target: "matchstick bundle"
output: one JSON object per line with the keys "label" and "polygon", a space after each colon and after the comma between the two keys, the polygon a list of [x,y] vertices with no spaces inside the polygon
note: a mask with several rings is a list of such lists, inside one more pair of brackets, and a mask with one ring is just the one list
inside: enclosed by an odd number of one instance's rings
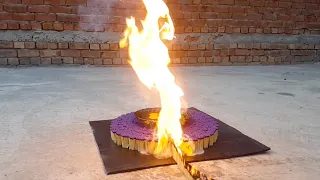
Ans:
{"label": "matchstick bundle", "polygon": [[[112,120],[110,127],[110,132],[111,138],[116,145],[132,150],[136,150],[142,153],[149,154],[153,154],[155,148],[156,148],[158,140],[155,131],[156,127],[148,125],[144,122],[143,125],[140,120],[136,116],[136,112],[131,112]],[[186,148],[192,141],[193,145],[194,154],[187,154],[189,155],[200,154],[204,149],[209,147],[213,145],[217,140],[218,134],[218,123],[216,119],[202,112],[195,109],[188,109],[187,111],[188,117],[182,126],[183,134],[183,139],[184,143],[180,147],[185,145]]]}
{"label": "matchstick bundle", "polygon": [[[127,148],[131,150],[136,150],[143,153],[153,154],[154,150],[157,145],[157,142],[153,141],[144,140],[140,140],[127,137],[125,137],[118,135],[115,133],[111,131],[110,130],[111,138],[115,144],[119,145],[117,146],[122,146],[123,148]],[[208,137],[206,137],[202,139],[196,140],[198,141],[193,142],[195,146],[195,150],[196,152],[200,152],[207,148],[211,146],[216,142],[218,136],[218,132],[217,130],[214,134]]]}

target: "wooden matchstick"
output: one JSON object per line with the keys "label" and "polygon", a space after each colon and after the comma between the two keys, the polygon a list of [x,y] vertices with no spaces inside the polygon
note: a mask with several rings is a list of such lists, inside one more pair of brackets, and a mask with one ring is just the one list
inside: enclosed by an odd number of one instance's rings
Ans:
{"label": "wooden matchstick", "polygon": [[176,147],[173,143],[169,143],[171,144],[172,156],[173,158],[176,162],[180,170],[181,170],[188,180],[213,180],[213,178],[208,176],[204,173],[199,171],[198,169],[191,165],[187,162],[185,160],[184,156],[179,153],[177,148]]}

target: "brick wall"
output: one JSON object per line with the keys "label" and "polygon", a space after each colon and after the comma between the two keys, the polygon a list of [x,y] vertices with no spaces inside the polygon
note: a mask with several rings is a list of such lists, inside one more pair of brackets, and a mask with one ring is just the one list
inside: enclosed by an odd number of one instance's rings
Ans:
{"label": "brick wall", "polygon": [[[176,29],[177,36],[184,36],[168,45],[173,64],[213,64],[217,65],[248,64],[284,64],[311,61],[319,61],[320,27],[320,0],[314,0],[192,0],[165,0],[170,10]],[[90,42],[90,38],[64,40],[62,33],[76,34],[82,32],[88,32],[86,36],[96,36],[96,33],[117,33],[109,36],[120,36],[125,28],[125,18],[131,15],[140,20],[146,15],[142,0],[13,0],[0,0],[0,32],[6,32],[10,31],[16,33],[19,29],[26,33],[32,32],[35,37],[38,31],[47,32],[55,31],[57,36],[54,40],[32,38],[25,41],[22,35],[15,39],[9,36],[0,37],[0,65],[51,64],[84,64],[107,65],[120,65],[127,64],[128,57],[125,49],[120,50],[115,39],[110,38],[104,41],[97,40]],[[206,34],[218,35],[209,41],[204,39]],[[251,35],[258,36],[255,40],[244,40],[244,38],[250,39]],[[229,36],[238,40],[234,41],[225,39]],[[287,37],[283,41],[281,37]]]}

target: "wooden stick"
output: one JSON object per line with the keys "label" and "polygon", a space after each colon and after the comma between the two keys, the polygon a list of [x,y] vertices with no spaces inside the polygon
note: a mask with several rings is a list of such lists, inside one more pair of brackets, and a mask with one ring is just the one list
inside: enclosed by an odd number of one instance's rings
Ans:
{"label": "wooden stick", "polygon": [[184,156],[180,155],[177,148],[176,147],[173,143],[170,143],[171,145],[172,154],[173,158],[176,162],[177,163],[179,168],[186,177],[189,180],[213,180],[213,178],[206,175],[205,173],[201,172],[193,166],[186,162]]}

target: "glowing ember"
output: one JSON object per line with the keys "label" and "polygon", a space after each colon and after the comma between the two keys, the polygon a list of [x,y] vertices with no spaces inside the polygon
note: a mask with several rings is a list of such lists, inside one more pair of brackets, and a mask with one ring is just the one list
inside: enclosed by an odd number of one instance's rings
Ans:
{"label": "glowing ember", "polygon": [[[127,18],[127,28],[124,34],[125,37],[120,41],[120,47],[124,47],[128,45],[129,55],[131,59],[130,63],[141,82],[149,88],[155,87],[159,91],[161,102],[161,110],[158,118],[157,129],[158,142],[153,154],[159,158],[165,158],[171,156],[171,149],[168,143],[169,139],[172,139],[180,154],[181,152],[181,147],[186,147],[182,139],[183,134],[180,122],[179,120],[181,116],[181,101],[180,99],[183,95],[183,91],[175,82],[175,78],[168,68],[168,64],[170,63],[170,59],[166,45],[162,41],[162,39],[171,40],[174,38],[174,28],[172,20],[169,14],[169,10],[166,4],[161,0],[143,0],[147,10],[147,14],[144,20],[142,22],[143,28],[140,32],[135,23],[135,17]],[[166,22],[161,28],[158,23],[160,18],[166,19]],[[188,154],[193,153],[188,150]]]}

